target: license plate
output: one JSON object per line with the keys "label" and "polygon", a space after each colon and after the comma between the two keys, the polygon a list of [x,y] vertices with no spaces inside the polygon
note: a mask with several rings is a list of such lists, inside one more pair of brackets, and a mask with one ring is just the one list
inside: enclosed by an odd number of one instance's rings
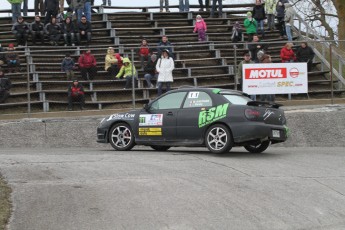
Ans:
{"label": "license plate", "polygon": [[280,138],[280,130],[272,130],[272,137],[279,138]]}

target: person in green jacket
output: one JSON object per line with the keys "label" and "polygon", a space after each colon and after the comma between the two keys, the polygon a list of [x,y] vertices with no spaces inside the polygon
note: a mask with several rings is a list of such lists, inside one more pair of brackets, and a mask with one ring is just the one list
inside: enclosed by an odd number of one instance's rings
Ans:
{"label": "person in green jacket", "polygon": [[12,14],[12,23],[16,23],[18,17],[21,16],[21,5],[23,1],[24,0],[9,0],[7,1],[11,4]]}
{"label": "person in green jacket", "polygon": [[244,26],[246,30],[246,32],[248,36],[248,41],[251,42],[253,37],[253,35],[257,33],[257,21],[252,17],[252,13],[251,12],[247,12],[247,17],[244,21]]}
{"label": "person in green jacket", "polygon": [[137,74],[137,72],[135,66],[133,65],[132,64],[129,58],[123,58],[123,65],[120,70],[118,74],[117,73],[116,78],[120,78],[122,75],[124,79],[126,79],[125,89],[129,89],[132,84],[132,80],[133,76],[135,78]]}

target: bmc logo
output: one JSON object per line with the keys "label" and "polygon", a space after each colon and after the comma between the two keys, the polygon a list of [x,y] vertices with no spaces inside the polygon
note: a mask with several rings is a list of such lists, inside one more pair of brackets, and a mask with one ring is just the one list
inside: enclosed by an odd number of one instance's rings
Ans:
{"label": "bmc logo", "polygon": [[278,79],[287,78],[287,69],[285,68],[248,68],[250,69],[245,69],[245,79]]}

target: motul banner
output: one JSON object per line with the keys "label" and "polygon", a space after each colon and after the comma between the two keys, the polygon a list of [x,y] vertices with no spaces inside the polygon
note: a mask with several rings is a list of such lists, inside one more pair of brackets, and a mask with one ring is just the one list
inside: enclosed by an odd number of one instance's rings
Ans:
{"label": "motul banner", "polygon": [[250,95],[273,94],[280,94],[303,93],[308,93],[308,78],[307,63],[265,63],[259,64],[243,64],[243,92],[244,92]]}

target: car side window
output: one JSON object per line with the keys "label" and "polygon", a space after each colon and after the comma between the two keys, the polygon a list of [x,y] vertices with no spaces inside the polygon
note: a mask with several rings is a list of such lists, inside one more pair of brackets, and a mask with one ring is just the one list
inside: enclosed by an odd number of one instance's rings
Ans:
{"label": "car side window", "polygon": [[151,104],[151,109],[155,110],[162,109],[175,109],[180,108],[184,98],[186,94],[186,92],[177,92],[175,93],[171,93],[165,96],[164,96]]}
{"label": "car side window", "polygon": [[188,108],[203,107],[212,106],[212,100],[210,96],[205,92],[195,91],[190,91],[192,92],[188,92],[188,94],[184,104],[183,108]]}

